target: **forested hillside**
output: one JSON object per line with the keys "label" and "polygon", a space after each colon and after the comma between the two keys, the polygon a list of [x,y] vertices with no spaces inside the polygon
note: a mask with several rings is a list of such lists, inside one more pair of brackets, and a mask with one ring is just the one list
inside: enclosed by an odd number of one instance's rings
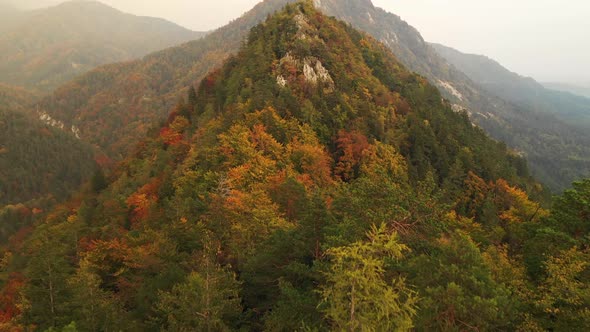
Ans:
{"label": "forested hillside", "polygon": [[30,106],[40,98],[24,88],[16,87],[0,83],[0,108],[6,109],[19,110],[24,110],[31,107]]}
{"label": "forested hillside", "polygon": [[568,187],[570,182],[590,175],[590,100],[563,92],[548,90],[532,79],[528,79],[509,71],[496,62],[483,56],[464,54],[442,45],[433,45],[441,55],[467,75],[490,94],[495,95],[516,106],[510,106],[511,112],[498,117],[494,112],[486,114],[474,114],[473,118],[494,136],[520,151],[522,151],[533,167],[535,175],[556,191],[560,191]]}
{"label": "forested hillside", "polygon": [[0,14],[0,59],[0,82],[16,85],[43,92],[51,92],[58,86],[102,64],[131,60],[159,50],[201,37],[204,34],[191,31],[161,19],[134,16],[120,12],[96,1],[69,1],[54,7],[25,12],[5,9],[9,12]]}
{"label": "forested hillside", "polygon": [[[530,102],[536,97],[524,92],[521,97],[529,101],[528,105],[522,105],[522,99],[510,98],[521,93],[500,94],[487,89],[484,81],[495,78],[493,70],[482,77],[471,76],[472,71],[462,66],[453,66],[429,44],[425,42],[419,32],[395,15],[373,6],[370,0],[353,1],[339,0],[316,0],[315,2],[323,11],[351,23],[354,26],[369,33],[389,47],[408,68],[428,78],[430,82],[438,87],[444,96],[454,104],[455,109],[463,109],[468,111],[473,122],[485,129],[494,138],[503,142],[526,157],[532,169],[533,174],[553,190],[558,192],[570,186],[570,182],[590,175],[590,135],[588,130],[580,130],[579,126],[570,124],[554,115],[569,109],[569,113],[577,114],[577,121],[573,117],[564,115],[564,119],[579,123],[585,116],[580,117],[581,110],[587,109],[587,105],[581,104],[579,100],[563,99],[549,92],[545,101],[536,100],[533,106]],[[517,76],[507,75],[513,77],[495,86],[503,89],[508,86],[523,85]],[[551,104],[556,106],[548,112],[539,112],[540,104]],[[506,88],[506,92],[514,91]]]}
{"label": "forested hillside", "polygon": [[[141,60],[102,67],[63,86],[39,104],[41,109],[60,121],[80,128],[82,138],[104,149],[112,158],[120,159],[131,146],[146,133],[152,123],[166,117],[187,87],[198,82],[210,70],[218,66],[228,56],[236,52],[247,31],[261,20],[294,0],[265,0],[243,16],[211,34],[206,38],[150,55]],[[451,101],[456,109],[466,109],[474,122],[486,130],[493,138],[507,143],[509,147],[526,156],[535,175],[555,191],[563,190],[574,180],[586,175],[590,166],[588,146],[590,142],[587,136],[554,116],[534,112],[503,100],[488,92],[440,56],[420,35],[415,29],[395,15],[374,7],[370,0],[355,1],[343,0],[315,0],[316,6],[326,14],[333,15],[350,23],[355,27],[367,32],[390,48],[408,68],[424,76],[441,90],[443,96]]]}
{"label": "forested hillside", "polygon": [[52,205],[69,197],[71,193],[78,190],[80,185],[89,179],[95,170],[94,161],[95,150],[89,145],[78,140],[72,132],[55,128],[50,124],[57,125],[52,120],[29,110],[30,106],[40,97],[24,89],[10,86],[0,83],[0,248],[4,247],[8,238],[25,229],[36,219],[40,218]]}
{"label": "forested hillside", "polygon": [[0,321],[5,329],[105,331],[344,330],[408,331],[518,330],[584,331],[590,329],[589,254],[587,248],[590,182],[581,182],[557,200],[551,213],[534,200],[543,190],[528,174],[526,162],[473,126],[465,113],[456,113],[429,81],[408,71],[381,43],[315,10],[310,1],[291,5],[252,30],[239,52],[203,79],[196,91],[190,87],[162,127],[152,130],[126,161],[104,180],[95,182],[71,202],[56,209],[23,240],[13,242],[3,255]]}
{"label": "forested hillside", "polygon": [[86,144],[79,141],[72,135],[50,126],[36,118],[23,112],[14,111],[4,107],[0,106],[0,207],[10,203],[24,202],[51,194],[56,198],[65,199],[70,191],[75,189],[94,172],[94,150]]}
{"label": "forested hillside", "polygon": [[97,169],[94,160],[95,150],[90,146],[80,141],[70,132],[66,132],[51,126],[34,115],[17,108],[11,108],[0,105],[0,248],[4,248],[9,238],[26,232],[27,226],[44,215],[57,202],[64,201],[84,183],[89,180]]}
{"label": "forested hillside", "polygon": [[189,85],[195,84],[211,70],[218,66],[231,54],[235,53],[251,27],[265,18],[269,14],[282,8],[289,0],[267,0],[257,5],[254,9],[230,24],[213,32],[204,38],[176,47],[157,52],[139,60],[100,67],[60,87],[51,96],[44,99],[38,104],[40,109],[70,126],[74,125],[80,128],[82,139],[100,147],[112,157],[119,159],[142,138],[153,123],[165,118]]}

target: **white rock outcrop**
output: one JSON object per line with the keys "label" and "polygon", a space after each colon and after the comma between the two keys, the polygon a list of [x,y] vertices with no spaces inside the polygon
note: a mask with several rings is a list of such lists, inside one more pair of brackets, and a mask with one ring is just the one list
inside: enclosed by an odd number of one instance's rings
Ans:
{"label": "white rock outcrop", "polygon": [[81,132],[79,128],[73,125],[71,127],[72,134],[73,133],[77,139],[81,139]]}
{"label": "white rock outcrop", "polygon": [[320,84],[327,85],[328,88],[333,88],[334,82],[328,70],[324,66],[320,60],[314,57],[306,57],[302,60],[297,58],[289,52],[279,61],[279,65],[276,71],[276,81],[279,86],[286,87],[289,83],[289,81],[296,79],[296,76],[303,74],[304,81],[315,85]]}
{"label": "white rock outcrop", "polygon": [[324,83],[335,84],[329,72],[323,65],[319,60],[311,57],[307,57],[304,61],[303,70],[304,76],[306,81],[315,84],[320,83],[320,82]]}
{"label": "white rock outcrop", "polygon": [[282,75],[278,75],[277,78],[277,84],[282,87],[286,87],[287,85],[287,81]]}
{"label": "white rock outcrop", "polygon": [[440,80],[438,82],[440,86],[447,90],[450,93],[454,96],[458,98],[459,100],[463,101],[464,99],[463,95],[453,86],[448,82]]}
{"label": "white rock outcrop", "polygon": [[58,120],[53,119],[50,115],[45,112],[40,111],[38,112],[39,116],[39,119],[49,125],[63,130],[65,126],[63,122]]}

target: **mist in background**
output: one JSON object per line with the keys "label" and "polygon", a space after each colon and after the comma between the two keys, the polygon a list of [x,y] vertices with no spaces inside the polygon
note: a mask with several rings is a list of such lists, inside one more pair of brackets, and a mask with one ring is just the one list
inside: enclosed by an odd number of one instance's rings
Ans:
{"label": "mist in background", "polygon": [[[542,82],[564,82],[581,85],[590,85],[590,1],[584,0],[455,0],[451,1],[437,0],[373,0],[375,5],[398,15],[419,30],[427,41],[440,43],[467,53],[484,54],[496,60],[509,69],[526,76],[530,76]],[[120,10],[137,15],[161,17],[196,31],[207,31],[221,26],[253,7],[259,0],[165,0],[103,0],[103,2]],[[22,8],[37,8],[58,4],[61,0],[3,0]]]}

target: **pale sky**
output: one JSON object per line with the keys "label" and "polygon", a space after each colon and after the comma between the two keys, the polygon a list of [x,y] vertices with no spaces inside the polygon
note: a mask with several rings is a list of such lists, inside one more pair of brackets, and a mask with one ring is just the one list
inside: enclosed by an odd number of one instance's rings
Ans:
{"label": "pale sky", "polygon": [[[590,82],[590,0],[373,0],[374,4],[398,15],[419,30],[427,41],[441,43],[468,53],[484,54],[496,60],[509,69],[541,81],[557,81],[575,83]],[[103,0],[101,1],[128,13],[164,18],[194,30],[209,30],[223,25],[253,7],[259,0]],[[42,6],[60,2],[60,0],[11,0],[22,5]]]}

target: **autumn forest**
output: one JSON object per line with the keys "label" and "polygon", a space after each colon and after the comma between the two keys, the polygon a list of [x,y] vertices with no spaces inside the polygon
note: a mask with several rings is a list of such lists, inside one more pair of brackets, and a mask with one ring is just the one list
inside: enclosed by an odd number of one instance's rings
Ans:
{"label": "autumn forest", "polygon": [[[556,115],[539,115],[558,119],[547,134],[534,128],[526,139],[499,139],[526,124],[528,111],[515,111],[509,102],[497,114],[498,121],[491,123],[466,107],[485,109],[498,98],[455,69],[438,70],[449,65],[427,44],[389,46],[366,21],[350,15],[368,9],[383,27],[397,29],[399,23],[366,0],[287,1],[266,0],[231,24],[207,35],[178,31],[175,38],[197,40],[154,53],[149,46],[140,59],[102,66],[73,78],[65,78],[51,94],[38,87],[53,86],[57,81],[31,83],[29,89],[0,85],[0,331],[575,331],[590,331],[590,179],[585,179],[586,137]],[[441,74],[465,91],[475,91],[462,107],[436,82]],[[554,148],[583,157],[548,164],[541,154]],[[423,60],[416,47],[427,49],[431,61]],[[567,132],[573,138],[557,142],[558,132]],[[177,28],[161,28],[171,35]]]}

